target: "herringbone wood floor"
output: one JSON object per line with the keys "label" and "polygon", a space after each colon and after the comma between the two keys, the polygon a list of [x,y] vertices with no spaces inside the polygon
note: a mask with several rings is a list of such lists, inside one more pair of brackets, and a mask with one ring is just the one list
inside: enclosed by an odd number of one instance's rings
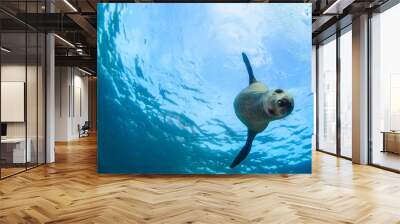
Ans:
{"label": "herringbone wood floor", "polygon": [[40,167],[7,179],[0,181],[0,223],[175,223],[340,223],[400,223],[400,175],[371,167],[354,165],[348,161],[320,153],[314,153],[313,175],[207,176],[149,176],[127,175],[100,175],[96,173],[96,139],[92,137],[80,141],[57,145],[57,163]]}

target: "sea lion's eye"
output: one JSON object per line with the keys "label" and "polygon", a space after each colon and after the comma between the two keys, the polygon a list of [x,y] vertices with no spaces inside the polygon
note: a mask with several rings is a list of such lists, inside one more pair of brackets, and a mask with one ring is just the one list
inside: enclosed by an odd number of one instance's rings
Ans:
{"label": "sea lion's eye", "polygon": [[276,89],[275,92],[278,93],[283,93],[283,90],[281,89]]}
{"label": "sea lion's eye", "polygon": [[278,100],[277,102],[278,106],[283,107],[287,106],[289,103],[290,102],[286,99],[281,99],[283,100]]}

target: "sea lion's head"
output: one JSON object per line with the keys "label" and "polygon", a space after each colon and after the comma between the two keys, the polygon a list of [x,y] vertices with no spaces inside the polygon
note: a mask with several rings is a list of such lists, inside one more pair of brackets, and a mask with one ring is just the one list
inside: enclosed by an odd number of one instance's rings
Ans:
{"label": "sea lion's head", "polygon": [[263,99],[263,104],[264,110],[268,117],[274,120],[283,118],[287,116],[293,111],[294,105],[294,101],[292,95],[285,91],[281,89],[274,89],[276,90],[269,91]]}

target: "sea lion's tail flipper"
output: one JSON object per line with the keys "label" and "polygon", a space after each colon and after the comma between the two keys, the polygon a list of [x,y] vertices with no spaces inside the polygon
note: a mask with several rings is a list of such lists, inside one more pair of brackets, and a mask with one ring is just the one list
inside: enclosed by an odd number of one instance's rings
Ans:
{"label": "sea lion's tail flipper", "polygon": [[257,133],[254,132],[250,130],[248,130],[248,134],[247,139],[245,144],[230,166],[230,168],[234,168],[235,167],[239,164],[246,158],[250,151],[252,146],[252,143]]}
{"label": "sea lion's tail flipper", "polygon": [[254,76],[253,71],[251,65],[247,56],[243,51],[242,54],[243,60],[246,66],[249,77],[249,85],[257,81]]}

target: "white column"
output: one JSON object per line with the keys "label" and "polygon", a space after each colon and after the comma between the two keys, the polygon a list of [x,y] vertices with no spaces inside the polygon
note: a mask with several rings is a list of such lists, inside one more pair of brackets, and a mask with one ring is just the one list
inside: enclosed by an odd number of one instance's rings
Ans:
{"label": "white column", "polygon": [[368,164],[368,15],[362,15],[354,19],[353,18],[352,30],[353,34],[352,35],[352,71],[353,75],[352,84],[352,93],[353,94],[352,107],[352,159],[354,163],[361,164]]}
{"label": "white column", "polygon": [[[55,45],[54,34],[50,33],[46,35],[46,163],[50,163],[55,162],[55,146],[54,142],[55,128]],[[54,6],[51,1],[46,1],[46,12],[54,12]]]}
{"label": "white column", "polygon": [[54,34],[47,34],[46,41],[47,48],[46,57],[47,62],[46,73],[46,117],[46,141],[47,145],[46,152],[46,163],[51,163],[55,161],[55,147],[54,143],[55,125],[55,53]]}

